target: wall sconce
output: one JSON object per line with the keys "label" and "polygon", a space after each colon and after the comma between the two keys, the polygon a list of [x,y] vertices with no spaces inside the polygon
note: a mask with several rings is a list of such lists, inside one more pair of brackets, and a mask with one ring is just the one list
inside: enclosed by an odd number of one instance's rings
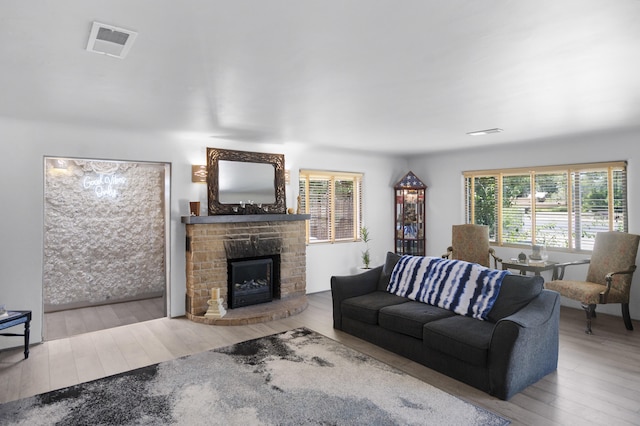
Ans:
{"label": "wall sconce", "polygon": [[199,183],[206,183],[207,179],[207,167],[204,165],[192,165],[192,182]]}
{"label": "wall sconce", "polygon": [[288,185],[290,184],[290,170],[286,169],[285,170],[285,184]]}

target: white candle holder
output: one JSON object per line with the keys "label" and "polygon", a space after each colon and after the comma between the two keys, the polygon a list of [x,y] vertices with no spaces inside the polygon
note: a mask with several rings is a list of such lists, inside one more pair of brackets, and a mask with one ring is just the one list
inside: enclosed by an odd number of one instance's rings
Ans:
{"label": "white candle holder", "polygon": [[220,297],[220,288],[215,288],[211,290],[211,299],[207,301],[209,308],[205,314],[205,318],[222,318],[226,314],[226,310],[223,306],[223,298]]}

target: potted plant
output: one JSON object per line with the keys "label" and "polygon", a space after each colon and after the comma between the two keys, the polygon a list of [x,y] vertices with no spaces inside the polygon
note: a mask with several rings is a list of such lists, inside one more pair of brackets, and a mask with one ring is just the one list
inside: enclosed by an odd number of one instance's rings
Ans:
{"label": "potted plant", "polygon": [[365,244],[366,249],[362,252],[362,256],[361,257],[364,265],[364,269],[370,269],[370,254],[369,249],[368,242],[371,241],[368,229],[366,226],[362,226],[361,229],[361,239]]}

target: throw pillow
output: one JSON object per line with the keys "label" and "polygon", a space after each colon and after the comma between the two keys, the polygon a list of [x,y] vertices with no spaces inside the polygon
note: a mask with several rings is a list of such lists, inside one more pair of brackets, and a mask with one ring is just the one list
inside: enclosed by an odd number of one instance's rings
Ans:
{"label": "throw pillow", "polygon": [[525,306],[532,300],[540,294],[543,288],[544,279],[540,276],[507,275],[503,279],[500,291],[494,305],[488,315],[488,321],[495,322],[513,314]]}
{"label": "throw pillow", "polygon": [[390,252],[388,252],[386,256],[386,260],[381,273],[380,276],[377,289],[380,291],[387,291],[387,289],[391,275],[395,266],[401,257],[400,255]]}

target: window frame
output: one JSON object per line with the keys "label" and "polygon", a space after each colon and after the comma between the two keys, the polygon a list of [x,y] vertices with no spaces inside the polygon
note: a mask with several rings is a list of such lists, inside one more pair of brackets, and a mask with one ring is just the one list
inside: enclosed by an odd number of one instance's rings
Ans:
{"label": "window frame", "polygon": [[[545,244],[537,238],[537,229],[542,227],[543,220],[537,221],[537,215],[541,215],[537,201],[536,175],[566,177],[565,187],[559,187],[565,192],[566,212],[566,247],[553,245],[546,247],[554,251],[573,253],[591,253],[592,249],[585,248],[582,242],[584,237],[575,237],[576,231],[584,232],[580,225],[588,215],[580,203],[584,199],[578,195],[576,188],[582,189],[588,187],[588,183],[582,183],[580,175],[590,173],[606,173],[607,181],[606,209],[601,209],[602,214],[606,217],[608,231],[628,232],[628,174],[626,161],[611,161],[613,162],[590,163],[483,170],[463,171],[465,223],[476,223],[475,211],[478,200],[475,184],[477,178],[484,178],[489,182],[494,179],[494,205],[495,223],[490,236],[491,245],[520,248],[529,247],[533,244]],[[529,178],[529,204],[531,220],[530,231],[531,244],[506,242],[505,225],[504,181],[510,177]],[[614,187],[617,182],[622,191],[622,196],[617,199]],[[622,173],[616,176],[613,172]],[[490,200],[487,196],[483,201]],[[621,222],[616,221],[622,216]],[[564,224],[564,220],[558,223]]]}
{"label": "window frame", "polygon": [[[299,205],[303,213],[311,215],[311,219],[306,220],[306,244],[331,244],[343,242],[356,242],[361,241],[361,229],[363,225],[363,182],[364,174],[355,172],[344,172],[302,169],[299,172]],[[309,193],[310,182],[314,180],[320,181],[325,180],[329,182],[329,202],[328,209],[329,213],[328,234],[328,239],[313,239],[311,235],[311,228],[314,218],[312,213],[310,212]],[[336,185],[336,181],[352,181],[354,191],[352,216],[353,228],[350,236],[345,238],[336,238],[336,196],[335,191]],[[300,188],[304,183],[304,189]]]}

